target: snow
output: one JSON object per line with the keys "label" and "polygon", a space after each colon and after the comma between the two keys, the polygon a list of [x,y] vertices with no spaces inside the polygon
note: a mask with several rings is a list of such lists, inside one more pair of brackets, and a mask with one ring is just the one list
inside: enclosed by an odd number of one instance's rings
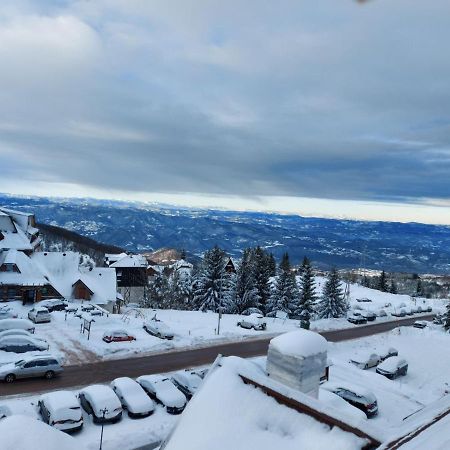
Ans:
{"label": "snow", "polygon": [[327,426],[306,415],[284,406],[254,387],[244,384],[238,373],[234,364],[227,364],[227,359],[222,366],[209,373],[202,387],[187,406],[178,424],[166,445],[161,448],[165,450],[236,450],[256,448],[260,450],[272,450],[276,448],[287,450],[296,450],[304,448],[310,450],[329,448],[336,450],[346,450],[359,449],[364,445],[365,441],[335,427],[331,429]]}
{"label": "snow", "polygon": [[355,407],[351,405],[340,397],[332,392],[322,388],[319,388],[319,401],[326,405],[331,407],[339,411],[343,411],[345,415],[350,416],[359,421],[363,421],[367,420],[366,414],[360,410]]}
{"label": "snow", "polygon": [[146,259],[144,256],[140,255],[127,255],[124,257],[119,259],[115,262],[109,265],[111,266],[108,267],[115,268],[138,267],[142,267],[146,268],[148,264]]}
{"label": "snow", "polygon": [[23,329],[28,331],[36,329],[35,328],[35,326],[30,320],[26,319],[14,318],[16,319],[1,319],[0,322],[0,331],[3,331],[13,329]]}
{"label": "snow", "polygon": [[314,332],[303,329],[286,333],[274,338],[270,342],[270,346],[277,350],[277,351],[286,355],[289,355],[301,357],[307,357],[323,353],[327,351],[327,342],[325,338]]}
{"label": "snow", "polygon": [[138,383],[129,377],[121,377],[116,379],[111,383],[111,387],[116,391],[116,393],[123,397],[123,403],[130,412],[139,414],[140,413],[147,413],[154,410],[154,405],[152,400],[148,397],[146,393]]}
{"label": "snow", "polygon": [[390,372],[395,372],[399,366],[406,364],[406,360],[405,359],[398,356],[394,356],[387,358],[385,361],[378,365],[378,368],[385,371]]}
{"label": "snow", "polygon": [[178,408],[182,408],[186,403],[186,398],[174,385],[168,378],[156,375],[145,375],[139,377],[136,381],[151,392],[154,392],[159,400],[166,406]]}
{"label": "snow", "polygon": [[80,391],[90,402],[97,416],[101,417],[102,415],[101,409],[102,410],[106,408],[105,418],[109,418],[117,416],[118,410],[122,410],[121,404],[117,396],[111,388],[107,386],[103,385],[92,385],[85,388]]}
{"label": "snow", "polygon": [[1,446],[2,450],[62,450],[80,450],[87,449],[74,438],[39,421],[24,415],[13,415],[0,421],[0,426]]}
{"label": "snow", "polygon": [[53,419],[60,420],[73,420],[77,421],[80,420],[81,414],[81,407],[79,401],[73,393],[69,391],[55,391],[44,395],[39,399],[44,402],[45,406],[50,413]]}

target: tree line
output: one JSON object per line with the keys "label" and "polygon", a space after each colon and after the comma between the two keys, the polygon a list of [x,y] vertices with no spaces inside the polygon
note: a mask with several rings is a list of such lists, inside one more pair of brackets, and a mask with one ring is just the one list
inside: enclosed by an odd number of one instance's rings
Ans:
{"label": "tree line", "polygon": [[226,270],[229,259],[224,250],[216,246],[204,253],[202,261],[193,272],[176,270],[168,277],[162,274],[156,275],[149,286],[149,306],[161,308],[184,309],[240,314],[249,314],[255,312],[271,317],[280,311],[285,313],[291,318],[298,319],[302,327],[309,328],[311,319],[344,317],[349,307],[343,292],[338,271],[334,269],[330,272],[320,295],[318,293],[312,265],[309,259],[305,257],[298,271],[298,277],[292,266],[287,251],[277,266],[274,256],[261,247],[247,248],[243,251],[242,257],[236,264],[235,271]]}

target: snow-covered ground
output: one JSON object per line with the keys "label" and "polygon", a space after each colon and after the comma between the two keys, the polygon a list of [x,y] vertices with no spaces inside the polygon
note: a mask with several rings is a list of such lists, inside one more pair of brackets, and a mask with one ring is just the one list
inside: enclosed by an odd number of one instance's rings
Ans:
{"label": "snow-covered ground", "polygon": [[[269,336],[297,329],[299,322],[295,320],[286,320],[267,318],[267,329],[263,331],[247,330],[236,325],[240,318],[239,315],[223,314],[220,325],[220,335],[217,334],[218,314],[209,312],[141,309],[139,314],[134,312],[129,314],[112,314],[108,316],[97,316],[92,326],[89,341],[86,334],[80,334],[82,320],[71,313],[66,316],[64,312],[52,312],[52,323],[36,324],[36,335],[46,339],[50,345],[50,351],[63,360],[65,364],[81,364],[98,360],[138,356],[170,350],[205,346],[215,342],[245,339],[265,335]],[[410,307],[416,305],[431,305],[434,311],[441,310],[445,304],[440,300],[418,299],[414,302],[408,295],[394,295],[356,285],[350,285],[350,308],[362,308],[376,312],[383,308],[388,315],[384,317],[378,317],[376,322],[392,320],[390,314],[404,304]],[[155,315],[172,329],[175,335],[172,341],[160,339],[149,335],[142,327],[145,319],[150,319]],[[344,318],[312,321],[311,330],[329,330],[355,327]],[[136,337],[136,341],[131,342],[105,343],[102,339],[104,332],[117,329],[123,329]],[[11,302],[7,304],[21,316],[26,317],[30,306],[24,306],[19,302]],[[0,351],[0,364],[20,359],[20,355]],[[369,303],[360,303],[355,300],[359,298],[368,298],[373,301]],[[325,280],[319,277],[317,283],[319,293]]]}

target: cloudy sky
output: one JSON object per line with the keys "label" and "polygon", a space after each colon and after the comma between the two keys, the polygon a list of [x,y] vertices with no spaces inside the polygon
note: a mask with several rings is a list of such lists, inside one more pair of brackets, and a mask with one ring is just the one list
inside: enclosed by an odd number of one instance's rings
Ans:
{"label": "cloudy sky", "polygon": [[60,196],[85,196],[170,202],[192,206],[211,206],[288,211],[302,214],[392,220],[410,220],[450,224],[450,2],[446,0],[374,0],[362,3],[350,0],[279,1],[127,0],[1,0],[0,11],[0,192]]}

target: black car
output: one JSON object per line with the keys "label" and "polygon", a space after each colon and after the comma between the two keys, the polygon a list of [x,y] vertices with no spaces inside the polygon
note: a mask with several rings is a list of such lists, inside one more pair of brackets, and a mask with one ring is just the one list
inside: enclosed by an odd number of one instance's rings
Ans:
{"label": "black car", "polygon": [[406,376],[408,369],[408,364],[406,360],[397,356],[393,356],[388,358],[377,367],[376,372],[379,374],[384,376],[389,379],[394,379],[400,376]]}
{"label": "black car", "polygon": [[45,300],[39,303],[39,306],[43,306],[48,309],[49,312],[58,311],[64,311],[67,306],[68,306],[68,302],[58,299],[54,299],[52,300]]}
{"label": "black car", "polygon": [[352,315],[347,318],[347,319],[350,323],[357,324],[366,324],[367,322],[367,320],[363,317],[360,315]]}

